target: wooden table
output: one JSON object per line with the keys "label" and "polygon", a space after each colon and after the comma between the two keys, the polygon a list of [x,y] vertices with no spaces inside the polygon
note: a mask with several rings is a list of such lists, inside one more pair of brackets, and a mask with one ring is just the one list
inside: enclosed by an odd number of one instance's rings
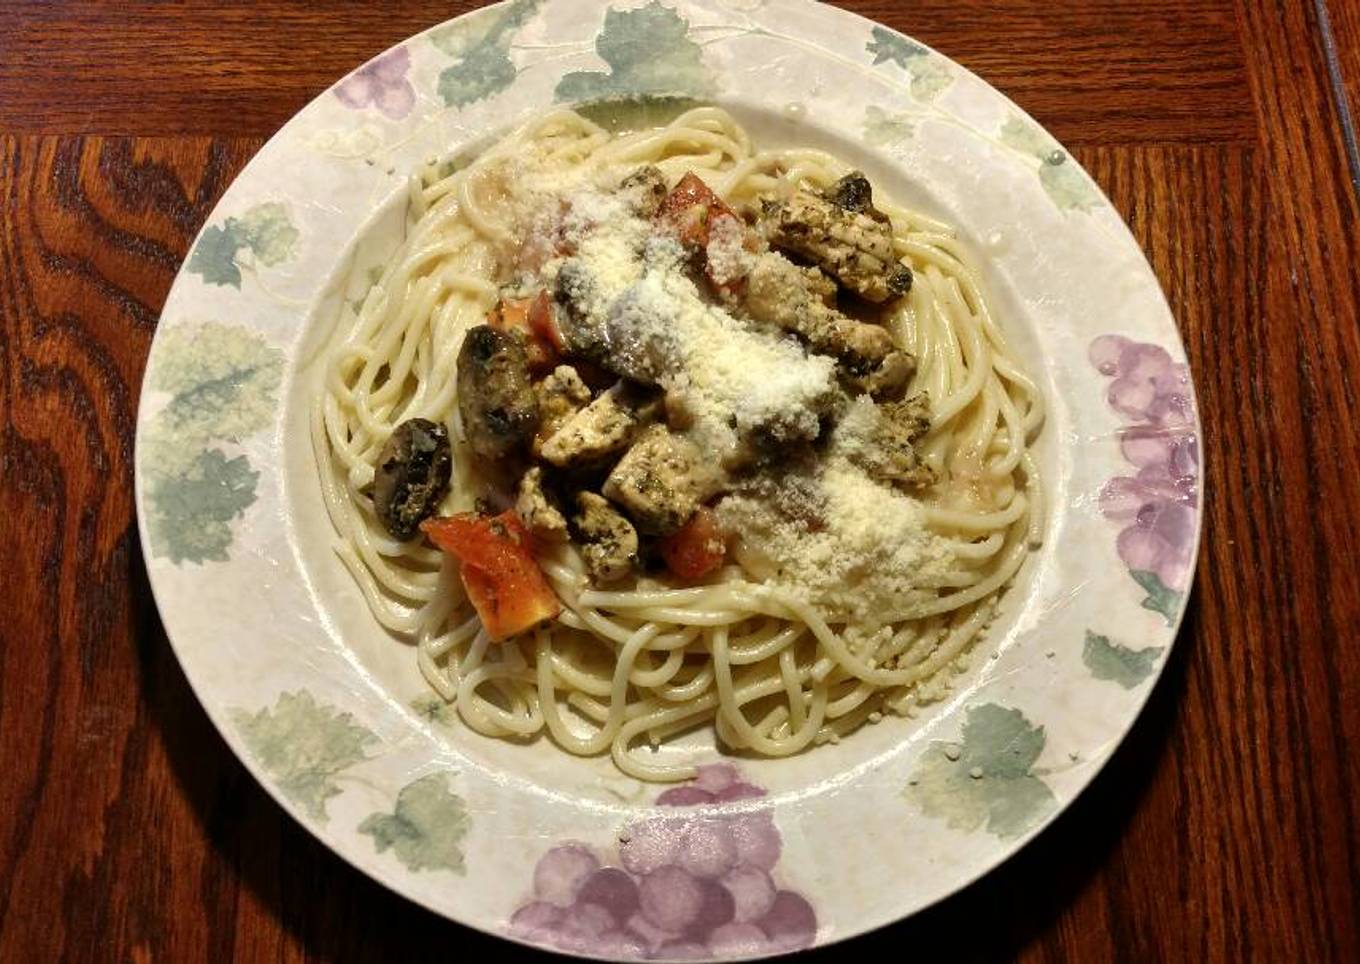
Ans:
{"label": "wooden table", "polygon": [[[1360,960],[1360,300],[1360,158],[1346,101],[1360,107],[1360,5],[1350,0],[1006,0],[924,0],[902,5],[864,0],[847,5],[935,45],[1012,96],[1076,153],[1127,218],[1166,288],[1191,356],[1205,421],[1208,520],[1198,582],[1179,644],[1136,729],[1092,787],[1055,825],[1001,870],[916,919],[820,955],[1029,960]],[[227,184],[269,134],[342,73],[399,40],[469,6],[446,0],[386,9],[364,3],[7,3],[0,6],[0,576],[0,961],[389,960],[498,951],[499,943],[422,912],[350,868],[284,815],[236,761],[198,707],[164,637],[142,567],[132,500],[132,438],[141,373],[162,302],[191,240]]]}

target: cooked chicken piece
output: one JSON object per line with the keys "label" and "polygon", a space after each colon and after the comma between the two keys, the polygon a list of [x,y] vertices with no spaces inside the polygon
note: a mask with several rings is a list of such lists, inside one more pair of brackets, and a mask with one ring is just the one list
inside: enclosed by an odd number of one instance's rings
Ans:
{"label": "cooked chicken piece", "polygon": [[842,207],[823,197],[800,190],[787,202],[772,200],[763,202],[758,226],[771,246],[809,259],[851,291],[875,304],[907,294],[912,282],[911,270],[894,258],[890,223],[874,219],[868,210]]}
{"label": "cooked chicken piece", "polygon": [[744,304],[750,316],[793,332],[805,339],[814,351],[836,357],[860,387],[877,395],[890,394],[908,381],[915,370],[914,358],[896,346],[885,328],[847,318],[825,302],[825,277],[816,268],[801,268],[777,253],[766,253],[757,258],[748,280]]}
{"label": "cooked chicken piece", "polygon": [[864,444],[850,447],[847,456],[874,479],[907,488],[918,488],[936,482],[935,473],[921,460],[916,445],[929,431],[931,422],[928,397],[923,393],[898,402],[881,403],[876,406],[877,418]]}
{"label": "cooked chicken piece", "polygon": [[533,441],[535,455],[540,453],[542,445],[572,416],[587,406],[591,400],[591,391],[573,367],[566,365],[560,365],[535,386],[540,423],[538,431]]}
{"label": "cooked chicken piece", "polygon": [[602,489],[604,495],[625,510],[628,516],[642,532],[653,535],[668,535],[684,525],[704,500],[716,492],[721,480],[716,471],[706,463],[698,448],[686,439],[673,434],[663,425],[657,424],[646,429],[636,440],[610,474]]}
{"label": "cooked chicken piece", "polygon": [[619,187],[620,192],[628,197],[637,216],[649,220],[656,216],[667,193],[667,187],[664,175],[658,168],[652,165],[647,165],[639,168],[624,178]]}
{"label": "cooked chicken piece", "polygon": [[527,356],[522,342],[515,336],[481,324],[469,330],[459,352],[456,365],[459,409],[466,436],[474,452],[485,458],[498,459],[526,443],[533,437],[539,422],[537,402],[530,381]]}
{"label": "cooked chicken piece", "polygon": [[620,382],[602,394],[583,409],[566,419],[558,430],[542,444],[540,455],[544,460],[560,468],[575,468],[597,464],[626,449],[642,427],[656,417],[659,407],[657,394],[626,382]]}
{"label": "cooked chicken piece", "polygon": [[916,371],[916,364],[913,356],[903,350],[895,350],[885,357],[874,370],[866,375],[851,377],[850,382],[875,398],[898,398]]}
{"label": "cooked chicken piece", "polygon": [[629,574],[638,561],[638,535],[632,524],[612,507],[606,499],[594,492],[582,491],[576,495],[577,513],[572,520],[574,530],[581,542],[581,552],[592,579],[600,583],[615,581]]}
{"label": "cooked chicken piece", "polygon": [[552,542],[561,542],[567,538],[567,523],[565,518],[549,499],[543,487],[543,475],[541,467],[535,466],[526,471],[519,484],[514,510],[535,537]]}

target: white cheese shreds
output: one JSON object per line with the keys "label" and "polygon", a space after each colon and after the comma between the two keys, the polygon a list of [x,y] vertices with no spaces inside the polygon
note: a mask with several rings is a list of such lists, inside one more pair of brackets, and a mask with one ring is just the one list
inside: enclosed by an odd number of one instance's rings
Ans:
{"label": "white cheese shreds", "polygon": [[718,506],[719,521],[740,538],[747,558],[765,562],[763,576],[817,605],[865,626],[881,622],[883,613],[921,596],[922,589],[948,576],[956,561],[950,542],[927,529],[919,502],[873,481],[844,459],[832,456],[819,477],[825,499],[821,527],[780,513],[769,500],[741,493],[727,497]]}
{"label": "white cheese shreds", "polygon": [[842,411],[831,435],[831,445],[834,453],[853,459],[865,454],[872,447],[876,447],[880,431],[882,415],[874,401],[867,394],[853,397]]}
{"label": "white cheese shreds", "polygon": [[740,438],[769,423],[792,423],[791,433],[808,438],[817,436],[819,416],[835,390],[835,366],[831,358],[808,354],[796,340],[777,332],[755,329],[707,299],[685,272],[682,247],[670,240],[646,240],[652,226],[635,218],[619,216],[603,220],[582,236],[575,258],[594,282],[592,311],[604,317],[611,344],[628,353],[643,347],[660,364],[657,380],[667,391],[667,406],[700,446],[722,457],[736,448]]}
{"label": "white cheese shreds", "polygon": [[746,232],[744,224],[737,218],[726,216],[713,220],[706,251],[708,269],[713,280],[719,284],[728,284],[749,274],[755,257],[745,248]]}

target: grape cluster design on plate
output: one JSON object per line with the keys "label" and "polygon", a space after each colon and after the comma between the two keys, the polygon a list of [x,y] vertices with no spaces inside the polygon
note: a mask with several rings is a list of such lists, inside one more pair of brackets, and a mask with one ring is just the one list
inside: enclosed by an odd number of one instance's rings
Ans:
{"label": "grape cluster design on plate", "polygon": [[795,950],[812,944],[818,925],[812,905],[800,894],[779,887],[772,874],[781,854],[782,840],[769,808],[714,808],[719,805],[765,797],[765,790],[742,780],[736,768],[724,763],[699,767],[696,780],[666,790],[657,796],[656,805],[676,810],[634,821],[619,834],[616,855],[604,855],[582,842],[564,842],[542,855],[534,870],[533,897],[516,910],[508,924],[512,935],[567,951],[617,958],[694,960]]}
{"label": "grape cluster design on plate", "polygon": [[1144,605],[1174,620],[1193,568],[1194,534],[1198,501],[1199,453],[1192,393],[1187,365],[1175,362],[1165,348],[1115,335],[1096,337],[1089,349],[1090,360],[1101,373],[1112,378],[1106,400],[1126,424],[1120,431],[1121,452],[1135,474],[1112,477],[1099,494],[1103,515],[1124,525],[1117,539],[1117,551],[1136,581],[1149,593]]}

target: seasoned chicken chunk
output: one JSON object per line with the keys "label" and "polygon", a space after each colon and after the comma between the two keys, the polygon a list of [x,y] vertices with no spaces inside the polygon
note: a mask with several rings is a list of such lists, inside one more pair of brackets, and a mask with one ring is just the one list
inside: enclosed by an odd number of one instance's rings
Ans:
{"label": "seasoned chicken chunk", "polygon": [[894,257],[890,224],[885,220],[876,220],[869,199],[862,196],[862,191],[848,190],[841,193],[856,207],[843,207],[826,198],[804,191],[797,191],[789,201],[767,201],[762,204],[759,228],[771,246],[808,259],[835,278],[849,290],[874,303],[881,303],[903,295],[911,288],[912,272]]}
{"label": "seasoned chicken chunk", "polygon": [[887,330],[879,326],[850,319],[826,303],[825,278],[817,269],[799,267],[777,253],[769,252],[757,258],[748,280],[743,306],[752,317],[796,333],[808,342],[813,351],[835,357],[862,388],[876,394],[891,394],[909,380],[915,369],[914,359],[896,346]]}
{"label": "seasoned chicken chunk", "polygon": [[602,489],[604,495],[625,510],[628,516],[642,532],[654,535],[668,535],[683,526],[698,508],[701,502],[716,491],[719,481],[717,473],[705,462],[702,454],[693,443],[672,433],[663,425],[657,424],[646,429],[636,440],[610,474]]}
{"label": "seasoned chicken chunk", "polygon": [[656,394],[625,382],[621,382],[603,393],[586,407],[567,418],[556,432],[542,444],[540,455],[544,460],[560,468],[575,468],[597,464],[626,449],[643,426],[655,418],[660,405]]}
{"label": "seasoned chicken chunk", "polygon": [[576,495],[577,512],[572,521],[575,532],[581,543],[581,552],[592,580],[601,583],[617,581],[630,573],[638,560],[638,535],[632,524],[611,506],[605,498],[593,492],[583,491]]}
{"label": "seasoned chicken chunk", "polygon": [[569,418],[587,406],[591,400],[591,391],[573,367],[566,365],[560,365],[534,387],[537,400],[540,423],[533,445],[536,454],[540,453],[543,443],[555,433]]}
{"label": "seasoned chicken chunk", "polygon": [[865,444],[851,447],[848,457],[874,479],[907,488],[915,488],[932,484],[936,481],[934,473],[920,458],[917,445],[930,429],[929,403],[926,394],[917,394],[903,401],[877,404],[877,415]]}
{"label": "seasoned chicken chunk", "polygon": [[566,519],[549,499],[543,487],[543,475],[541,467],[535,466],[526,471],[519,484],[514,508],[516,513],[532,533],[538,538],[553,542],[563,542],[568,536]]}
{"label": "seasoned chicken chunk", "polygon": [[526,443],[533,437],[539,422],[538,406],[530,381],[527,356],[522,342],[515,336],[481,324],[469,330],[460,349],[456,365],[459,409],[465,434],[474,452],[487,459],[498,459]]}

